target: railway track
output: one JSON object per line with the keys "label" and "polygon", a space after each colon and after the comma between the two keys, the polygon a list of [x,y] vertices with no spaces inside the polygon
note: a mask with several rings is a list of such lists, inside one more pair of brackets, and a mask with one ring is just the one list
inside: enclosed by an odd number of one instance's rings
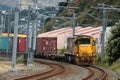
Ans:
{"label": "railway track", "polygon": [[91,66],[87,67],[82,67],[85,68],[89,71],[88,75],[84,78],[81,80],[105,80],[105,79],[107,75],[107,73],[102,69],[98,67],[94,66]]}
{"label": "railway track", "polygon": [[65,67],[64,67],[61,65],[60,65],[53,63],[45,62],[37,60],[34,61],[36,62],[47,65],[51,67],[51,69],[45,72],[41,73],[39,72],[32,75],[27,75],[29,76],[20,77],[13,80],[42,80],[55,76],[60,74],[64,72],[65,71]]}

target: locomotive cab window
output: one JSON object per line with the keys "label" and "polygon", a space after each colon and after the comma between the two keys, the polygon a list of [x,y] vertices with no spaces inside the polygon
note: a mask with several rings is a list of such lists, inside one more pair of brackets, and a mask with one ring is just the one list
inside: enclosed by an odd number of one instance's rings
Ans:
{"label": "locomotive cab window", "polygon": [[90,44],[90,39],[88,38],[82,38],[79,40],[79,44]]}

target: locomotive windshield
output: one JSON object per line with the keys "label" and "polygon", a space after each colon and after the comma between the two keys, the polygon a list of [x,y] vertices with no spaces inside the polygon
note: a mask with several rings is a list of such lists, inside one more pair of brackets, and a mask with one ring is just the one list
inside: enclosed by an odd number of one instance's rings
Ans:
{"label": "locomotive windshield", "polygon": [[81,38],[80,40],[79,38],[78,44],[90,44],[90,39],[88,38]]}

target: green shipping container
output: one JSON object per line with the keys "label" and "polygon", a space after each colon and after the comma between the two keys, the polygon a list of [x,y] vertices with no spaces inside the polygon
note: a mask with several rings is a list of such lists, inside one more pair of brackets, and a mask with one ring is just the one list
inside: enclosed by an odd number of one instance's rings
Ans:
{"label": "green shipping container", "polygon": [[2,37],[4,36],[0,37],[0,50],[4,51],[8,49],[10,52],[12,49],[12,38],[10,37],[11,38],[6,37]]}

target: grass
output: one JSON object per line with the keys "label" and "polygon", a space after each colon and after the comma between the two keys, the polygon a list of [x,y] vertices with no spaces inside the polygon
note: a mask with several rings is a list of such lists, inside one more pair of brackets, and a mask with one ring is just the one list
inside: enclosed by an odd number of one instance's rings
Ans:
{"label": "grass", "polygon": [[23,63],[24,59],[24,56],[21,56],[17,58],[17,63]]}
{"label": "grass", "polygon": [[108,68],[117,73],[120,74],[120,59],[115,62],[110,66],[109,65],[108,60],[107,62],[107,57],[106,54],[104,58],[101,63],[100,60],[101,60],[99,55],[97,55],[97,60],[96,65],[103,67]]}
{"label": "grass", "polygon": [[118,60],[111,65],[113,66],[108,67],[111,69],[119,74],[120,74],[120,61]]}

